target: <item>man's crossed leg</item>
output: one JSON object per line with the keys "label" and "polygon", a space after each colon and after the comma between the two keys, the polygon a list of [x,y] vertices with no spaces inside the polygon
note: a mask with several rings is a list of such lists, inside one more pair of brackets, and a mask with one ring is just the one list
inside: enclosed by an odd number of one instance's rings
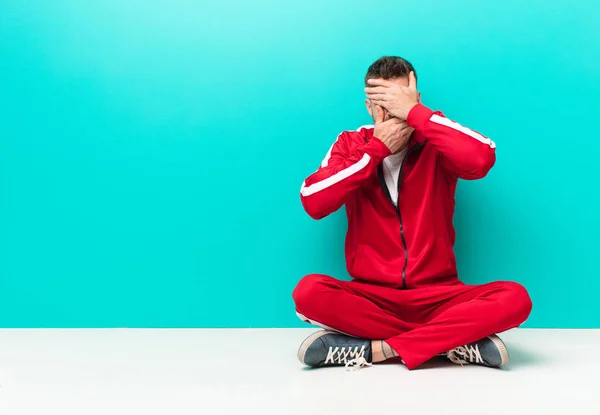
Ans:
{"label": "man's crossed leg", "polygon": [[501,367],[508,362],[508,353],[504,344],[495,334],[518,326],[526,320],[533,305],[525,288],[518,283],[502,281],[473,286],[460,283],[445,285],[435,285],[403,290],[352,281],[340,281],[328,276],[315,274],[304,277],[292,293],[300,319],[330,330],[316,333],[308,337],[301,346],[298,355],[302,363],[316,367],[332,365],[365,365],[399,357],[409,369],[413,369],[436,355],[446,354],[451,361],[462,364],[474,363],[494,367]]}

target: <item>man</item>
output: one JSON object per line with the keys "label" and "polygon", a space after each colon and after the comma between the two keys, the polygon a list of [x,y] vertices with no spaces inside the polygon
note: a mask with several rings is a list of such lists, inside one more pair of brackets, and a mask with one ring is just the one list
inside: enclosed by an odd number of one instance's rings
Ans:
{"label": "man", "polygon": [[473,180],[483,178],[495,163],[495,143],[488,138],[453,121],[421,104],[413,65],[399,57],[382,57],[370,66],[365,78],[366,105],[375,125],[341,133],[316,172],[307,178],[301,188],[301,199],[306,212],[315,219],[323,218],[345,205],[348,221],[345,249],[347,266],[352,282],[341,281],[325,275],[308,275],[299,282],[293,293],[298,316],[303,320],[326,329],[309,336],[301,345],[298,356],[302,363],[315,367],[341,365],[356,368],[396,357],[412,370],[434,356],[442,354],[455,363],[501,367],[508,362],[508,352],[502,340],[495,334],[518,326],[529,317],[532,304],[525,287],[514,282],[501,281],[480,285],[466,285],[458,279],[454,253],[455,231],[452,223],[457,179]]}

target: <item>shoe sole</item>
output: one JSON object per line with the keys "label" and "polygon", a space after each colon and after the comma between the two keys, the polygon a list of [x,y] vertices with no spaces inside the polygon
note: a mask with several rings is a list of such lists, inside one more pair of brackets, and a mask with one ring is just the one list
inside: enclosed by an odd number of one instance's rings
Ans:
{"label": "shoe sole", "polygon": [[488,336],[488,338],[495,344],[499,351],[501,356],[501,364],[497,367],[502,367],[508,363],[509,358],[508,351],[505,344],[504,343],[497,335]]}
{"label": "shoe sole", "polygon": [[300,362],[305,365],[310,366],[306,364],[304,360],[307,349],[313,344],[315,340],[325,335],[334,333],[336,332],[324,330],[320,331],[314,333],[305,339],[300,346],[297,355]]}

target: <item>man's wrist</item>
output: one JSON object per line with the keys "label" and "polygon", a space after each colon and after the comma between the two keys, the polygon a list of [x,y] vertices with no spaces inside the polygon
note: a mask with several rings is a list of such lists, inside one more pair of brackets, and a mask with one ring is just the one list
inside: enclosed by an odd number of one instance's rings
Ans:
{"label": "man's wrist", "polygon": [[404,115],[403,119],[406,120],[408,120],[408,117],[413,108],[419,104],[417,103],[414,104],[408,109]]}
{"label": "man's wrist", "polygon": [[407,116],[406,121],[408,125],[418,131],[423,131],[428,121],[435,112],[422,104],[418,103],[412,107]]}

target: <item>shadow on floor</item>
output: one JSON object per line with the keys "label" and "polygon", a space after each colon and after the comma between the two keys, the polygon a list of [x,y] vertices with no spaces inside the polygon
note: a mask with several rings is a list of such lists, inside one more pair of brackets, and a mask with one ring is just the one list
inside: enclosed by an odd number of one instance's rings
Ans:
{"label": "shadow on floor", "polygon": [[509,362],[505,369],[506,370],[518,370],[523,367],[539,366],[544,363],[544,359],[541,355],[537,355],[532,352],[534,351],[530,349],[512,345],[508,345],[509,355]]}

